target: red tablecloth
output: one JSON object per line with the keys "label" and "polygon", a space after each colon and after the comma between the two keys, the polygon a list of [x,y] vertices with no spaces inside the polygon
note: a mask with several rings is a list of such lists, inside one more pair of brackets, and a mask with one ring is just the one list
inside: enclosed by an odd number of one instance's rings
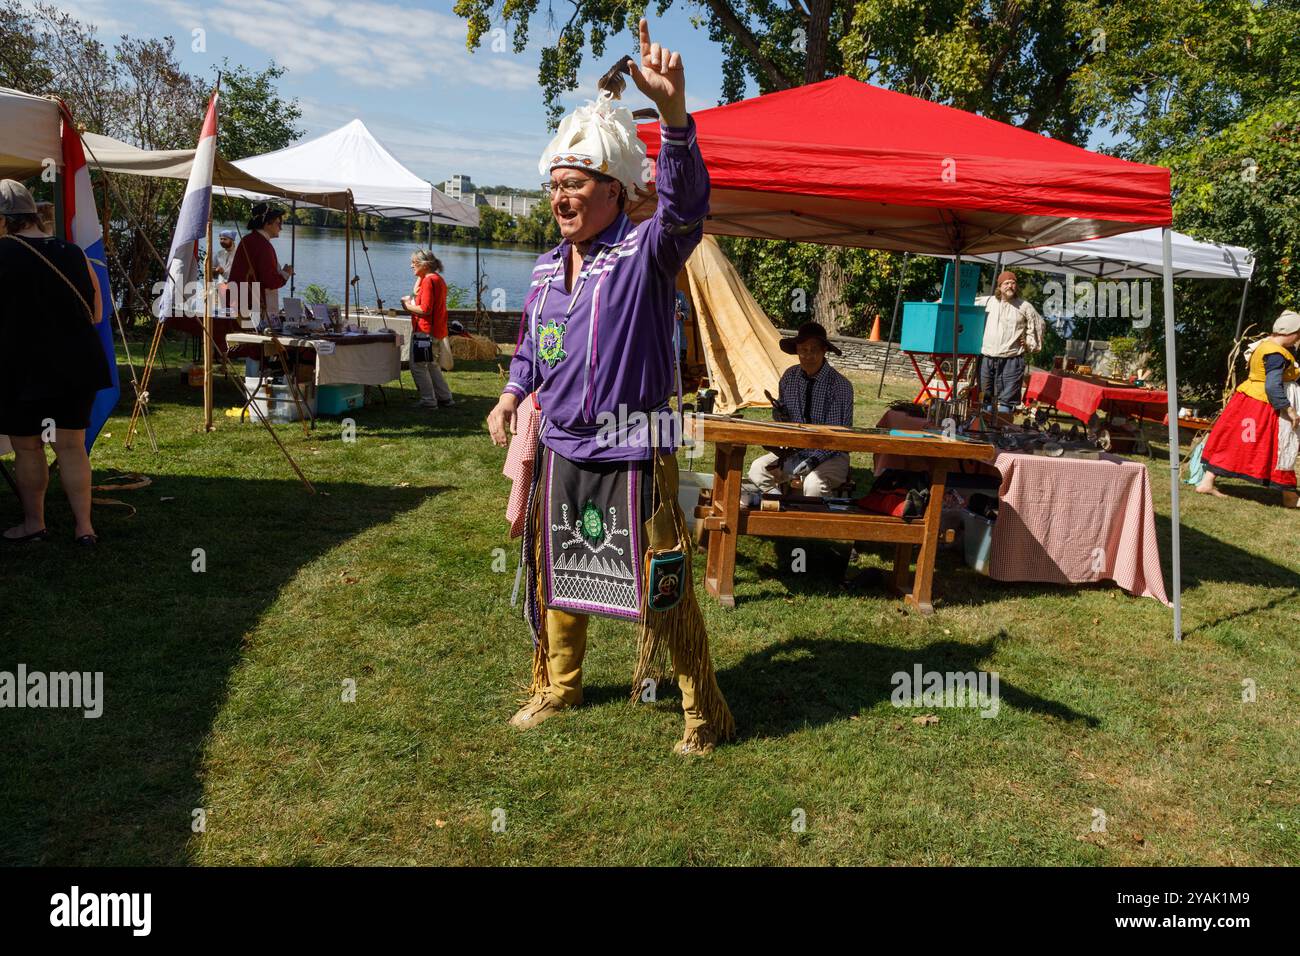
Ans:
{"label": "red tablecloth", "polygon": [[[1098,460],[1048,457],[1002,451],[993,463],[1001,477],[998,519],[994,524],[989,567],[989,577],[1004,581],[1027,581],[1066,584],[1113,580],[1130,594],[1152,597],[1168,605],[1156,535],[1149,474],[1144,465],[1106,454]],[[913,429],[925,427],[926,421],[891,410],[880,420],[879,427]],[[914,467],[908,459],[897,456],[876,456],[876,469]]]}
{"label": "red tablecloth", "polygon": [[1168,397],[1166,391],[1142,388],[1100,385],[1083,379],[1048,371],[1033,371],[1030,375],[1025,397],[1026,403],[1037,401],[1051,405],[1085,423],[1103,406],[1116,413],[1140,417],[1167,416]]}

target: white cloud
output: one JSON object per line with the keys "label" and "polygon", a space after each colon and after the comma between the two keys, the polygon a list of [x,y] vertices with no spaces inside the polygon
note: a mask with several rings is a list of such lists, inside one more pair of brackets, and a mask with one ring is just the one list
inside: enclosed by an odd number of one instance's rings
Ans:
{"label": "white cloud", "polygon": [[[308,74],[325,68],[357,86],[388,89],[409,89],[438,84],[454,87],[469,85],[505,90],[535,89],[537,72],[525,56],[481,50],[472,54],[465,47],[467,26],[461,18],[394,3],[344,3],[333,0],[220,0],[203,8],[200,23],[210,30],[218,30],[264,53],[295,73]],[[180,0],[150,0],[182,23],[191,16],[190,5]]]}

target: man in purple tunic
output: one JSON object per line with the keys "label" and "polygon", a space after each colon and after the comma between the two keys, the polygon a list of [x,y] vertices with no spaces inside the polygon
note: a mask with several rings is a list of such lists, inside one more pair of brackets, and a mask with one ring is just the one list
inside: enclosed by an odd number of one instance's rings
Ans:
{"label": "man in purple tunic", "polygon": [[687,732],[675,749],[682,754],[703,754],[734,734],[734,722],[714,676],[704,628],[691,584],[689,535],[676,500],[676,467],[672,452],[679,434],[668,400],[675,384],[675,278],[702,235],[709,199],[709,179],[685,105],[684,72],[679,54],[651,43],[647,22],[640,20],[641,62],[627,60],[632,79],[658,108],[662,144],[656,170],[657,209],[651,218],[635,226],[623,210],[629,197],[641,194],[649,164],[629,110],[614,107],[610,91],[565,119],[540,161],[563,242],[537,260],[525,306],[520,337],[505,390],[487,420],[492,439],[504,447],[521,401],[537,401],[543,419],[523,547],[526,587],[525,615],[534,636],[533,695],[510,723],[530,728],[582,700],[581,669],[590,614],[641,622],[639,661],[633,683],[633,699],[653,700],[668,652],[683,698]]}

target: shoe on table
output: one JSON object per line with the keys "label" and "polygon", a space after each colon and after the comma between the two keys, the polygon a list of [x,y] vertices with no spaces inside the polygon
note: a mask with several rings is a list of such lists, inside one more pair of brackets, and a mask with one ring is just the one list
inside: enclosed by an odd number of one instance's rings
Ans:
{"label": "shoe on table", "polygon": [[681,756],[704,756],[714,752],[716,741],[716,735],[712,729],[706,725],[692,729],[687,729],[682,739],[674,745],[673,752]]}
{"label": "shoe on table", "polygon": [[510,725],[522,729],[528,729],[538,725],[550,717],[567,708],[566,704],[544,691],[534,695],[509,721]]}

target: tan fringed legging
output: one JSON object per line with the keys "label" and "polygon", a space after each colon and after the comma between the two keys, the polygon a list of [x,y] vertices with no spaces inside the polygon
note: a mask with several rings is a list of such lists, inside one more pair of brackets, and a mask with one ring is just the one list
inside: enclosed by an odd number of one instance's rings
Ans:
{"label": "tan fringed legging", "polygon": [[[546,612],[547,666],[549,681],[545,691],[570,706],[581,704],[583,697],[581,674],[587,639],[589,616],[549,608]],[[674,669],[681,694],[687,731],[705,724],[704,716],[696,707],[695,683],[691,677],[679,671],[674,660]]]}

